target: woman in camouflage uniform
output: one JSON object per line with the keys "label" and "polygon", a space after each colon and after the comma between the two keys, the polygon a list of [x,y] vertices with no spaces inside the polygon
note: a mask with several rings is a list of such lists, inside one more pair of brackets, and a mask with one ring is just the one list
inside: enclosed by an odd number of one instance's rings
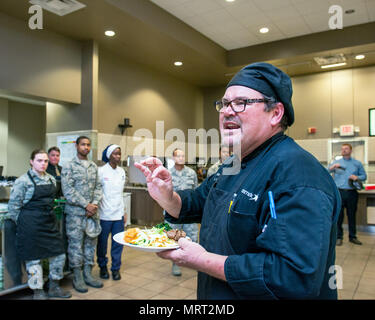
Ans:
{"label": "woman in camouflage uniform", "polygon": [[57,227],[56,217],[53,211],[53,203],[56,193],[56,181],[52,176],[45,172],[48,165],[48,158],[47,153],[43,150],[34,150],[31,155],[30,163],[32,167],[28,172],[16,180],[14,186],[11,191],[10,199],[8,204],[9,212],[9,216],[17,225],[17,252],[21,260],[25,261],[29,280],[28,285],[34,292],[33,299],[46,299],[47,297],[43,289],[43,272],[41,263],[41,259],[49,258],[49,278],[50,282],[49,287],[48,296],[53,297],[66,298],[70,298],[71,294],[61,289],[59,282],[63,277],[63,270],[65,262],[65,256],[62,237]]}

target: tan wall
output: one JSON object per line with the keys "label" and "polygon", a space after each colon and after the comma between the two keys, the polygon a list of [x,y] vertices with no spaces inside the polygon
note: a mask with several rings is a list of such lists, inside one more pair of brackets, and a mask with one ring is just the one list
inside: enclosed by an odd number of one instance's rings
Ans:
{"label": "tan wall", "polygon": [[7,176],[19,176],[26,172],[30,167],[29,164],[29,158],[32,151],[37,148],[43,148],[45,144],[45,130],[46,115],[45,106],[32,105],[13,101],[8,101],[8,132],[7,155]]}
{"label": "tan wall", "polygon": [[74,103],[80,103],[81,95],[81,44],[78,42],[45,30],[32,30],[28,28],[27,22],[21,21],[0,13],[0,42],[2,45],[2,50],[0,50],[0,90],[11,93],[24,94],[37,97]]}
{"label": "tan wall", "polygon": [[6,175],[7,165],[7,155],[8,133],[8,100],[6,99],[0,98],[0,166],[3,166],[3,173],[4,177]]}
{"label": "tan wall", "polygon": [[[375,84],[375,66],[373,67],[359,68],[326,72],[322,73],[297,77],[292,77],[293,89],[293,102],[295,114],[295,122],[288,131],[287,134],[295,139],[325,139],[339,136],[332,133],[333,128],[337,128],[341,125],[353,124],[360,128],[360,133],[356,136],[368,136],[368,109],[375,106],[374,92]],[[221,92],[224,93],[225,87],[204,88],[204,109],[205,115],[204,124],[206,128],[214,126],[217,117],[217,113],[212,106],[212,103]],[[317,134],[308,134],[307,127],[317,127]]]}
{"label": "tan wall", "polygon": [[219,113],[215,110],[214,103],[215,101],[220,100],[223,96],[225,92],[225,88],[224,86],[222,87],[218,87],[206,88],[203,90],[204,94],[204,128],[207,130],[211,128],[215,128],[219,131]]}
{"label": "tan wall", "polygon": [[[289,131],[290,135],[296,139],[323,138],[338,137],[338,135],[332,133],[333,128],[337,128],[341,125],[353,124],[361,129],[358,136],[368,136],[368,109],[375,106],[373,91],[375,86],[375,67],[368,67],[327,72],[317,75],[298,77],[292,79],[294,87],[294,95],[293,102],[296,114],[296,124]],[[307,134],[307,128],[313,126],[317,127],[317,134],[311,135]]]}
{"label": "tan wall", "polygon": [[138,129],[144,128],[150,130],[155,137],[155,122],[164,120],[164,131],[174,128],[179,128],[187,135],[187,130],[203,127],[203,96],[200,89],[172,77],[155,72],[143,66],[121,59],[114,54],[99,48],[99,77],[98,132],[112,134],[121,134],[117,124],[123,123],[123,118],[129,118],[133,127],[127,130],[126,135],[132,135]]}
{"label": "tan wall", "polygon": [[[332,111],[331,104],[331,80],[330,73],[319,73],[321,74],[300,77],[292,78],[293,88],[293,103],[295,115],[295,123],[288,129],[288,134],[295,139],[307,139],[311,138],[316,139],[331,137],[331,130],[332,124],[331,115]],[[317,127],[317,133],[309,136],[307,133],[307,127]]]}

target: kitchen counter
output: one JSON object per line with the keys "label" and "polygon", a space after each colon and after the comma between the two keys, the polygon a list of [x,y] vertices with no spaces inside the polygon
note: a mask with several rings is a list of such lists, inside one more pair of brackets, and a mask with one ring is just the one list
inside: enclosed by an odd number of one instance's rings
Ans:
{"label": "kitchen counter", "polygon": [[[356,218],[356,222],[357,226],[365,226],[363,227],[371,226],[375,226],[375,190],[362,190],[358,191],[359,198],[358,196],[358,202]],[[347,217],[346,216],[343,223],[347,223]]]}
{"label": "kitchen counter", "polygon": [[163,209],[159,205],[149,194],[146,187],[125,187],[124,192],[131,193],[131,223],[134,224],[144,226],[152,226],[159,223],[164,221]]}

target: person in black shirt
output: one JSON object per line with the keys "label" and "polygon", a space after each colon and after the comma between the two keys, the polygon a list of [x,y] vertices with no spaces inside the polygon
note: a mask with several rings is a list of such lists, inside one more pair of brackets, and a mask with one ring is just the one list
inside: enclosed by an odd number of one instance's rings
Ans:
{"label": "person in black shirt", "polygon": [[57,188],[56,198],[60,198],[62,196],[61,181],[61,172],[62,168],[59,164],[60,158],[60,153],[61,153],[59,148],[55,146],[49,148],[48,153],[49,163],[46,172],[50,174],[55,178],[56,182],[56,190]]}

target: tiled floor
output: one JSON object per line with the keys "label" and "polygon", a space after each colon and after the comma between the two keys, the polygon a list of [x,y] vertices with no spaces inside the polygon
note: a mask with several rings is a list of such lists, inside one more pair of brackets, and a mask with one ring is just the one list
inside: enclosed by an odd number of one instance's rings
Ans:
{"label": "tiled floor", "polygon": [[[196,299],[196,290],[197,272],[182,267],[182,276],[176,277],[171,274],[171,262],[160,258],[153,253],[137,251],[125,247],[123,251],[123,263],[121,269],[121,281],[103,280],[105,286],[100,289],[90,288],[87,293],[78,293],[72,287],[72,276],[68,275],[62,282],[63,287],[71,291],[73,299],[187,299]],[[342,268],[342,289],[338,289],[339,299],[375,299],[375,234],[358,232],[358,238],[363,242],[362,246],[351,244],[346,237],[342,246],[336,248],[336,265]],[[27,289],[1,298],[31,299],[31,290]],[[99,270],[96,265],[93,270],[94,275],[98,277]]]}
{"label": "tiled floor", "polygon": [[343,245],[336,248],[336,264],[342,268],[342,289],[338,290],[339,299],[375,299],[375,234],[371,233],[357,233],[358,239],[364,244],[360,246],[350,243],[347,238],[344,241]]}

